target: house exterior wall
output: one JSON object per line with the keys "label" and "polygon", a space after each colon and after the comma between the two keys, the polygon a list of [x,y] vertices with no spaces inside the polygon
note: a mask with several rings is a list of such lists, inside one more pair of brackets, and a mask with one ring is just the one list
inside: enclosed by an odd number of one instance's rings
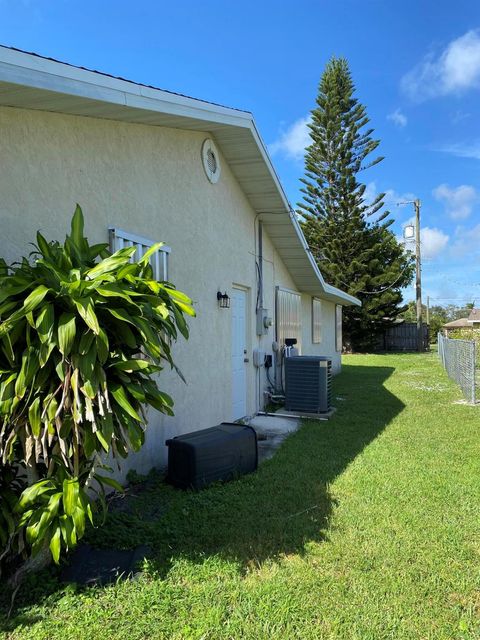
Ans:
{"label": "house exterior wall", "polygon": [[[143,472],[166,463],[165,440],[179,434],[211,426],[231,418],[231,315],[229,309],[219,309],[216,294],[218,290],[231,294],[232,286],[239,285],[247,290],[247,413],[252,414],[263,405],[264,374],[253,367],[252,349],[257,346],[271,353],[274,329],[259,339],[256,335],[255,215],[226,162],[222,159],[220,181],[212,185],[206,178],[201,159],[202,142],[210,135],[203,133],[12,108],[0,108],[0,154],[2,158],[0,213],[2,227],[0,253],[9,263],[26,254],[38,228],[46,238],[64,239],[76,201],[82,206],[86,221],[86,234],[91,242],[108,242],[108,227],[118,227],[135,234],[168,244],[172,249],[169,261],[169,280],[194,299],[197,318],[190,320],[190,341],[179,340],[174,349],[174,359],[188,381],[186,385],[171,371],[161,373],[161,387],[175,399],[175,418],[166,417],[150,410],[146,446],[125,463],[119,476],[122,480],[130,466]],[[311,345],[311,296],[302,296],[304,334],[303,352],[333,355],[335,370],[339,369],[339,356],[335,352],[334,304],[323,301],[324,337],[320,345]],[[266,233],[263,237],[264,304],[273,318],[275,285],[296,289],[294,283]]]}

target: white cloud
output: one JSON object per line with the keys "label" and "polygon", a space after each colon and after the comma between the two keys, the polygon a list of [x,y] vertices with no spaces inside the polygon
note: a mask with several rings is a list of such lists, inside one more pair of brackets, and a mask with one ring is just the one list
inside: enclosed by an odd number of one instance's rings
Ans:
{"label": "white cloud", "polygon": [[272,155],[280,153],[290,158],[299,159],[303,158],[305,152],[305,148],[311,144],[310,132],[308,125],[311,119],[311,115],[296,120],[286,131],[282,132],[278,140],[267,146]]}
{"label": "white cloud", "polygon": [[455,125],[469,118],[470,118],[471,114],[460,109],[457,109],[452,115],[452,121]]}
{"label": "white cloud", "polygon": [[438,228],[423,227],[420,234],[421,238],[421,242],[422,258],[426,260],[433,260],[445,251],[447,245],[450,237]]}
{"label": "white cloud", "polygon": [[401,128],[405,127],[406,126],[408,121],[406,116],[403,114],[399,108],[397,108],[397,109],[388,115],[387,114],[387,119],[391,121],[397,126]]}
{"label": "white cloud", "polygon": [[470,262],[473,256],[480,254],[480,224],[479,224],[472,228],[467,228],[463,226],[458,226],[455,231],[455,237],[451,249],[451,253],[454,258],[462,259],[464,263]]}
{"label": "white cloud", "polygon": [[413,206],[411,203],[416,199],[416,195],[410,192],[400,193],[392,189],[388,189],[385,193],[385,206],[393,211],[399,206]]}
{"label": "white cloud", "polygon": [[[440,229],[424,226],[421,230],[420,234],[421,238],[422,260],[431,261],[447,251],[447,247],[450,237]],[[406,204],[401,208],[409,207],[414,208],[412,203],[416,198],[415,193],[399,193],[393,189],[390,189],[385,192],[385,206],[395,214],[396,205]],[[401,235],[397,235],[397,241],[404,245],[406,250],[415,251],[415,244],[414,240],[405,241],[403,235],[403,231],[407,225],[415,224],[415,216],[412,215],[402,222],[402,231]],[[378,194],[375,182],[371,182],[367,184],[365,195],[371,202]]]}
{"label": "white cloud", "polygon": [[[412,193],[399,193],[393,189],[389,189],[385,191],[384,202],[385,207],[393,212],[394,212],[397,206],[403,203],[409,203],[416,199],[416,196]],[[378,189],[375,181],[367,183],[364,195],[365,201],[369,203],[373,202],[380,192]]]}
{"label": "white cloud", "polygon": [[[431,261],[446,251],[450,237],[440,229],[426,226],[422,226],[420,231],[421,253],[422,261]],[[404,240],[404,230],[407,225],[415,225],[415,216],[412,216],[402,223],[402,235],[396,238],[399,242],[404,244],[405,249],[415,253],[415,239],[409,240]]]}
{"label": "white cloud", "polygon": [[474,187],[467,185],[462,185],[455,188],[451,188],[446,184],[441,184],[432,191],[433,195],[436,200],[444,203],[447,214],[454,220],[463,220],[469,217],[472,211],[474,204],[478,201],[479,197]]}
{"label": "white cloud", "polygon": [[372,203],[378,195],[379,193],[377,189],[376,184],[374,181],[367,183],[364,193],[364,200],[368,203]]}
{"label": "white cloud", "polygon": [[443,146],[438,150],[460,157],[471,158],[475,159],[480,160],[480,140],[475,141],[467,143],[457,143]]}
{"label": "white cloud", "polygon": [[480,87],[480,35],[479,30],[471,30],[460,37],[450,42],[437,58],[432,54],[428,55],[402,78],[401,85],[404,92],[413,100],[420,101],[439,96],[450,94],[459,94],[469,89]]}

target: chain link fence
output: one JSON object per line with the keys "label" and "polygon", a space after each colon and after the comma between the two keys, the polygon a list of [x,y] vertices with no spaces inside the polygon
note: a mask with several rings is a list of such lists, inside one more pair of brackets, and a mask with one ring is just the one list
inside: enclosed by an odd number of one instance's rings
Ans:
{"label": "chain link fence", "polygon": [[476,344],[474,340],[452,339],[447,338],[441,334],[438,334],[438,351],[440,359],[449,377],[455,381],[461,388],[466,399],[471,403],[475,403],[476,399]]}

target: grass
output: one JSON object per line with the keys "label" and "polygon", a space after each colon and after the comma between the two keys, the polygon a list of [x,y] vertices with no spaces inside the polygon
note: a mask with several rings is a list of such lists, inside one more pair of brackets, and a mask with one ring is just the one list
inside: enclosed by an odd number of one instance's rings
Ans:
{"label": "grass", "polygon": [[480,408],[457,403],[462,393],[447,378],[433,354],[346,356],[342,375],[335,382],[337,413],[328,423],[306,422],[258,472],[235,482],[196,493],[175,491],[154,478],[128,511],[114,513],[105,527],[89,535],[95,544],[127,547],[146,542],[154,550],[141,578],[107,587],[81,590],[61,585],[51,571],[35,577],[19,596],[12,620],[0,619],[5,638],[54,639],[253,639],[340,639],[357,640],[410,639],[480,639]]}

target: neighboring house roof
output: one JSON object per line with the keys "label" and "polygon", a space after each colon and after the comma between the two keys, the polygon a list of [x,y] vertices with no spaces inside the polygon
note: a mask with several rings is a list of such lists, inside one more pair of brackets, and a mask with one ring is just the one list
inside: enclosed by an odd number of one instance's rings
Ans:
{"label": "neighboring house roof", "polygon": [[442,326],[442,328],[447,329],[451,329],[468,327],[470,326],[468,320],[468,318],[461,318],[447,323]]}
{"label": "neighboring house roof", "polygon": [[98,118],[208,132],[213,135],[232,171],[290,273],[299,291],[322,297],[342,305],[361,305],[358,299],[326,283],[309,249],[296,216],[287,198],[256,127],[252,114],[122,79],[0,45],[0,105]]}
{"label": "neighboring house roof", "polygon": [[468,322],[470,323],[474,323],[479,322],[480,324],[480,309],[479,309],[473,308],[475,309],[472,309],[468,317]]}

